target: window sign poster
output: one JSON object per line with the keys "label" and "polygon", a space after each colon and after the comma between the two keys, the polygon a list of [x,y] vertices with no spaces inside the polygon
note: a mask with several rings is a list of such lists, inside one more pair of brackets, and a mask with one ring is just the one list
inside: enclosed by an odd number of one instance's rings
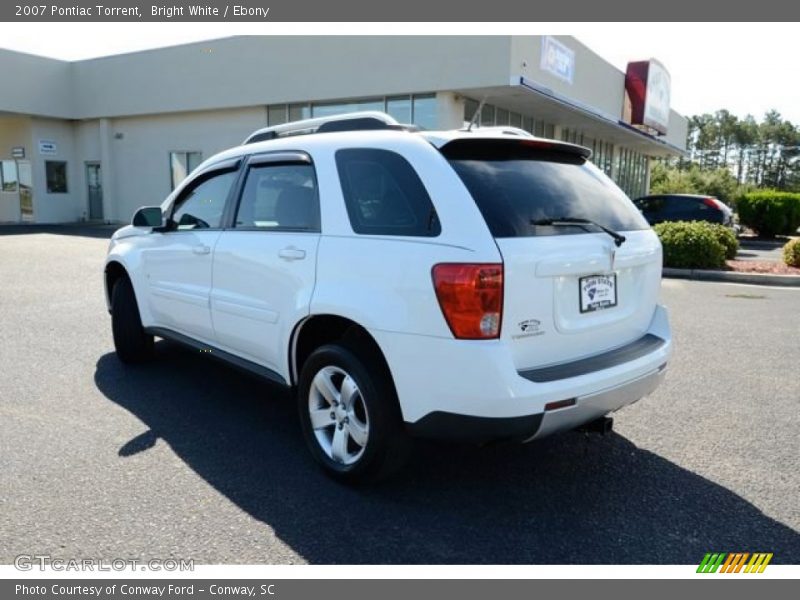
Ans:
{"label": "window sign poster", "polygon": [[55,142],[50,140],[39,140],[38,145],[40,155],[53,155],[57,154],[57,146]]}

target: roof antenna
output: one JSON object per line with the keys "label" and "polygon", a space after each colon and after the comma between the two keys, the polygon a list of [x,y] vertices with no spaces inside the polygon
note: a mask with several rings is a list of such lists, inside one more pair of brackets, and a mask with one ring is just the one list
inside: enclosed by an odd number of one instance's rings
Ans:
{"label": "roof antenna", "polygon": [[482,109],[486,102],[488,96],[484,96],[480,102],[475,112],[472,117],[466,130],[467,132],[471,132],[472,127],[475,125],[482,111]]}

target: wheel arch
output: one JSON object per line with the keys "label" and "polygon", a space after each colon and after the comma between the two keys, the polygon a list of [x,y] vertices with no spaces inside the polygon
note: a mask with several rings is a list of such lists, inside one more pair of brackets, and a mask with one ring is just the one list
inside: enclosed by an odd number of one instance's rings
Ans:
{"label": "wheel arch", "polygon": [[308,316],[297,323],[294,328],[289,347],[289,355],[290,379],[292,385],[297,385],[300,372],[304,363],[314,350],[322,345],[338,341],[348,342],[364,346],[378,359],[390,377],[393,387],[394,381],[385,354],[376,340],[363,325],[347,317],[334,314],[319,314]]}
{"label": "wheel arch", "polygon": [[111,307],[111,298],[114,285],[122,278],[126,278],[132,281],[130,275],[125,267],[120,261],[112,259],[107,262],[104,269],[104,289],[108,308],[110,313]]}

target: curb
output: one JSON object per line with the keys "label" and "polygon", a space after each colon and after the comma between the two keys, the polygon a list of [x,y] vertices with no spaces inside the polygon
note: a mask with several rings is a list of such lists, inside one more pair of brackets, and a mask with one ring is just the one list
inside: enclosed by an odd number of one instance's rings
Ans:
{"label": "curb", "polygon": [[800,276],[790,275],[780,275],[753,273],[747,273],[713,270],[687,269],[663,268],[662,277],[703,281],[716,281],[759,285],[793,287],[800,287]]}

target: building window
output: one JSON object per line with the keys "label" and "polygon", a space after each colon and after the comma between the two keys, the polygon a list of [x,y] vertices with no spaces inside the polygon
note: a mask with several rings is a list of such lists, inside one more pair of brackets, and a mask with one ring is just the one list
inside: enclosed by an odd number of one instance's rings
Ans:
{"label": "building window", "polygon": [[343,103],[338,102],[313,104],[311,108],[312,117],[326,117],[353,112],[368,111],[385,111],[385,104],[383,99],[374,99],[361,99]]}
{"label": "building window", "polygon": [[479,126],[488,127],[495,125],[495,106],[488,104],[484,104],[481,110],[480,122],[478,124]]}
{"label": "building window", "polygon": [[267,107],[267,126],[273,126],[309,118],[321,118],[354,112],[369,111],[385,112],[401,123],[408,124],[413,123],[425,129],[434,129],[438,126],[437,103],[435,94],[409,94],[400,96],[366,98],[354,99],[342,102],[330,102],[287,104],[271,105]]}
{"label": "building window", "polygon": [[441,233],[439,221],[431,200],[422,182],[412,166],[399,154],[385,149],[344,149],[336,152],[336,162],[347,211],[353,231],[358,234],[435,237]]}
{"label": "building window", "polygon": [[612,171],[613,145],[599,140],[595,140],[592,147],[593,152],[591,160],[598,168],[604,171],[605,175],[611,176]]}
{"label": "building window", "polygon": [[526,131],[532,134],[536,135],[535,130],[535,121],[532,117],[524,116],[522,120],[522,128]]}
{"label": "building window", "polygon": [[289,122],[307,119],[311,117],[311,108],[309,104],[292,104],[288,106],[288,118]]}
{"label": "building window", "polygon": [[615,181],[630,197],[635,198],[647,194],[645,188],[647,172],[647,157],[635,151],[625,148],[619,148],[615,162]]}
{"label": "building window", "polygon": [[67,163],[62,161],[45,161],[46,181],[46,185],[47,193],[67,193]]}
{"label": "building window", "polygon": [[198,151],[174,151],[169,153],[171,180],[171,189],[175,189],[202,161],[202,153]]}
{"label": "building window", "polygon": [[16,162],[12,160],[4,160],[0,162],[0,191],[7,192],[17,192],[18,188],[18,180]]}
{"label": "building window", "polygon": [[475,100],[466,98],[464,104],[464,113],[463,120],[465,125],[469,125],[475,118],[475,125],[478,125],[480,120],[480,115],[476,115],[479,107],[479,103]]}
{"label": "building window", "polygon": [[438,127],[437,108],[437,103],[435,95],[413,95],[413,111],[412,120],[413,124],[417,125],[423,129],[435,129]]}
{"label": "building window", "polygon": [[268,107],[268,126],[280,125],[287,122],[287,105],[274,105]]}
{"label": "building window", "polygon": [[509,126],[509,111],[504,109],[498,108],[496,110],[496,125],[501,126]]}
{"label": "building window", "polygon": [[390,97],[386,99],[386,112],[400,123],[412,123],[412,106],[411,95],[406,96]]}
{"label": "building window", "polygon": [[[555,139],[555,125],[541,120],[537,120],[532,116],[513,112],[491,104],[484,103],[480,110],[480,114],[475,121],[475,126],[483,127],[498,126],[508,126],[519,127],[538,137]],[[464,106],[464,124],[468,124],[474,117],[480,105],[478,101],[465,97]],[[567,141],[575,140],[580,144],[580,136],[574,131],[563,129],[561,138]],[[415,123],[419,122],[415,118]]]}

